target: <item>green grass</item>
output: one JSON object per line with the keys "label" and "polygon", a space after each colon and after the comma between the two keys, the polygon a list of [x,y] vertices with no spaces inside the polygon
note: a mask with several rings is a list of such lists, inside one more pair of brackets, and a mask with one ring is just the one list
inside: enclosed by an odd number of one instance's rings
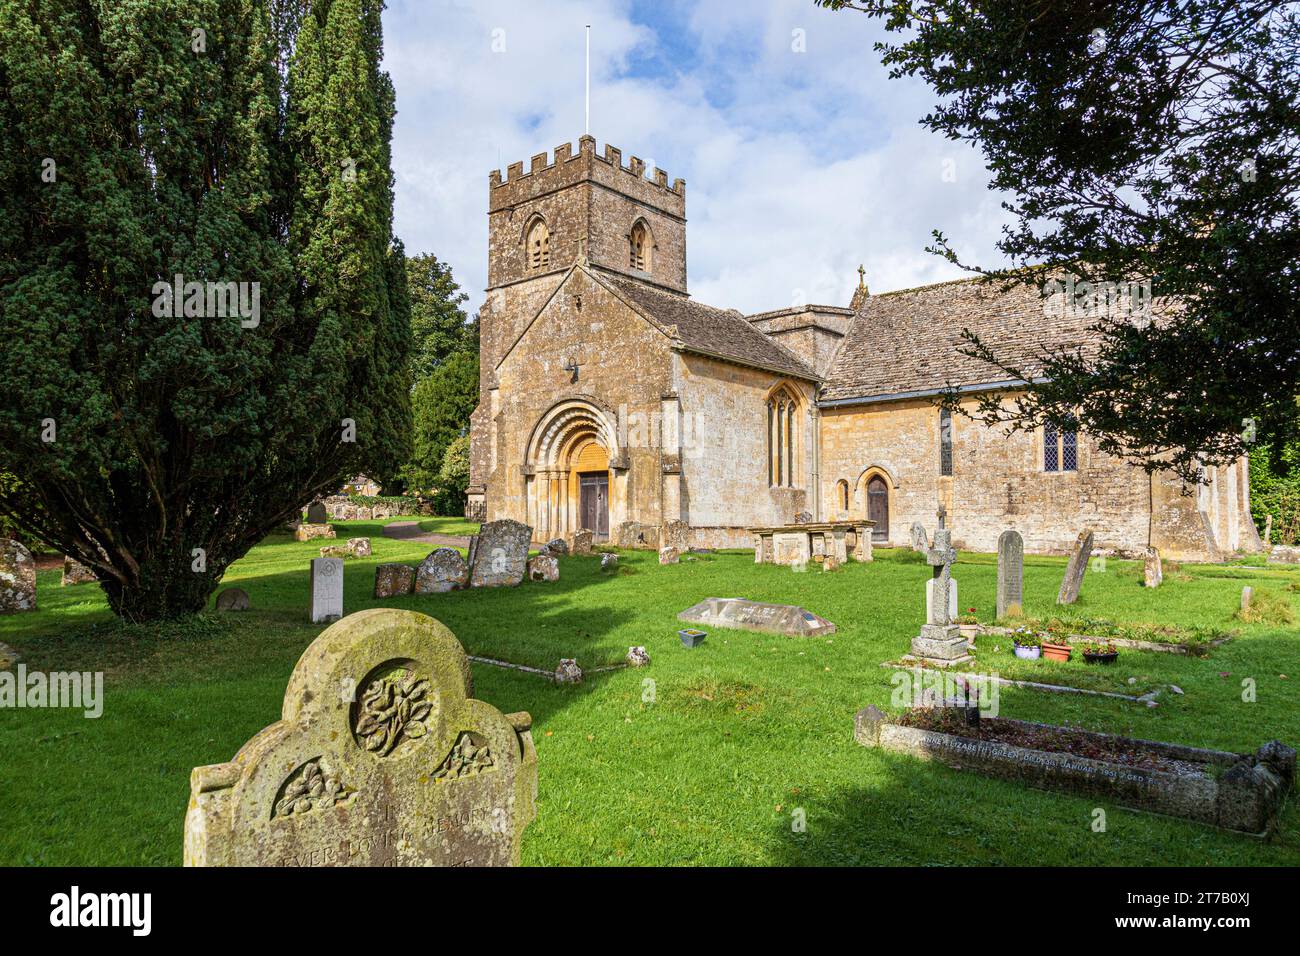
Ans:
{"label": "green grass", "polygon": [[455,517],[433,517],[420,519],[418,523],[422,531],[452,535],[463,536],[476,534],[480,527],[478,523]]}
{"label": "green grass", "polygon": [[[379,601],[371,598],[374,565],[386,561],[418,562],[430,546],[381,538],[379,522],[352,522],[339,537],[369,535],[375,554],[346,564],[345,606],[349,612],[381,604],[420,610],[445,621],[471,653],[552,669],[561,657],[576,657],[584,669],[621,660],[629,645],[646,645],[652,665],[591,675],[579,686],[557,686],[532,675],[474,664],[477,695],[505,711],[531,711],[540,761],[539,815],[523,840],[528,864],[887,864],[1300,865],[1299,817],[1291,800],[1279,839],[1265,844],[1193,824],[1109,807],[1107,832],[1092,832],[1094,800],[1046,793],[853,744],[852,715],[867,703],[890,709],[893,673],[879,664],[904,654],[922,619],[928,567],[909,552],[878,550],[876,562],[827,573],[754,565],[749,554],[720,554],[661,568],[654,553],[623,552],[618,573],[601,573],[598,557],[562,558],[560,582]],[[106,709],[98,721],[62,710],[0,710],[0,864],[178,864],[191,767],[228,760],[253,733],[277,718],[286,681],[299,655],[321,630],[307,622],[308,560],[322,545],[277,534],[231,568],[226,580],[249,591],[254,610],[244,615],[205,615],[184,625],[126,629],[115,624],[94,584],[60,589],[58,571],[38,575],[40,611],[0,618],[0,640],[17,647],[30,668],[106,671]],[[1107,672],[1080,664],[1036,666],[1009,658],[1009,637],[981,636],[979,657],[1006,675],[1162,685],[1176,682],[1186,695],[1162,694],[1157,709],[1119,700],[1001,688],[1001,714],[1230,750],[1249,750],[1272,738],[1300,743],[1298,628],[1235,620],[1242,584],[1300,601],[1300,571],[1185,565],[1157,591],[1140,587],[1140,564],[1108,560],[1106,573],[1089,572],[1077,607],[1054,607],[1064,560],[1028,557],[1025,572],[1026,615],[1240,630],[1239,637],[1204,658],[1127,650]],[[699,649],[685,650],[676,637],[678,611],[710,595],[801,604],[840,625],[831,638],[800,639],[716,629]],[[956,568],[961,606],[993,621],[996,571],[992,555],[961,555]],[[807,832],[791,832],[793,810],[806,814]],[[1255,682],[1256,702],[1241,701],[1244,678]]]}

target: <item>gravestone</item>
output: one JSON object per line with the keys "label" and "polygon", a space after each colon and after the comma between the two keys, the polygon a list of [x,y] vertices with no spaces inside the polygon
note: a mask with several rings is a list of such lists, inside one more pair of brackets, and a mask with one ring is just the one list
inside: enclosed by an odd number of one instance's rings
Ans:
{"label": "gravestone", "polygon": [[529,580],[551,582],[559,580],[559,569],[557,559],[552,555],[540,554],[528,560],[527,571]]}
{"label": "gravestone", "polygon": [[319,548],[319,553],[321,557],[329,557],[342,559],[346,559],[353,556],[351,551],[345,545],[334,545]]}
{"label": "gravestone", "polygon": [[93,571],[88,567],[65,554],[62,569],[61,586],[71,586],[86,583],[96,583],[98,579]]}
{"label": "gravestone", "polygon": [[295,532],[295,539],[300,542],[316,539],[331,539],[336,538],[336,533],[330,524],[315,524],[305,523],[298,526]]}
{"label": "gravestone", "polygon": [[405,609],[371,609],[353,614],[326,629],[300,657],[285,691],[281,720],[255,735],[229,763],[194,768],[184,834],[184,863],[188,866],[489,866],[518,864],[523,831],[536,815],[537,761],[528,713],[504,715],[486,702],[474,699],[468,656],[453,634],[437,620]]}
{"label": "gravestone", "polygon": [[433,551],[421,562],[415,575],[414,584],[414,594],[442,593],[466,587],[469,580],[469,569],[465,559],[455,548],[438,548]]}
{"label": "gravestone", "polygon": [[579,529],[572,534],[572,543],[569,549],[569,553],[583,556],[593,554],[593,532],[586,529]]}
{"label": "gravestone", "polygon": [[680,552],[676,547],[666,546],[660,548],[658,554],[659,565],[678,564],[680,559]]}
{"label": "gravestone", "polygon": [[[933,622],[935,618],[934,604],[935,600],[935,594],[939,584],[939,580],[933,577],[926,581],[926,622]],[[959,614],[958,585],[957,580],[951,579],[948,585],[948,620],[955,622]]]}
{"label": "gravestone", "polygon": [[26,546],[14,539],[0,539],[0,614],[36,610],[36,585],[35,564],[32,554]]}
{"label": "gravestone", "polygon": [[689,534],[690,528],[688,522],[680,520],[671,520],[663,524],[660,533],[660,547],[675,547],[681,553],[689,549]]}
{"label": "gravestone", "polygon": [[249,595],[242,588],[232,587],[224,590],[218,594],[215,603],[215,609],[219,611],[247,611],[250,607]]}
{"label": "gravestone", "polygon": [[911,653],[903,659],[918,660],[942,667],[965,662],[971,657],[966,639],[961,636],[959,627],[955,622],[956,601],[953,597],[954,583],[951,576],[951,568],[957,555],[951,544],[951,533],[946,526],[946,508],[941,505],[937,512],[938,526],[934,535],[933,547],[926,552],[927,562],[932,568],[932,580],[927,583],[927,622],[920,629],[920,634],[911,640]]}
{"label": "gravestone", "polygon": [[630,646],[626,656],[626,660],[629,666],[636,667],[648,666],[651,662],[647,650],[644,646]]}
{"label": "gravestone", "polygon": [[929,544],[926,530],[918,521],[911,524],[910,533],[911,547],[913,551],[924,553],[929,550]]}
{"label": "gravestone", "polygon": [[557,556],[567,556],[569,553],[569,548],[567,542],[562,538],[557,537],[552,539],[545,544],[541,550]]}
{"label": "gravestone", "polygon": [[583,681],[583,673],[575,659],[561,659],[554,673],[554,679],[556,683],[577,684]]}
{"label": "gravestone", "polygon": [[1147,588],[1158,588],[1163,582],[1163,571],[1161,555],[1158,549],[1154,547],[1146,549],[1144,568],[1144,583]]}
{"label": "gravestone", "polygon": [[375,577],[374,596],[378,598],[403,595],[411,593],[415,584],[416,570],[408,565],[395,563],[386,563],[376,566]]}
{"label": "gravestone", "polygon": [[1058,604],[1072,604],[1077,600],[1092,548],[1094,535],[1092,530],[1086,530],[1080,533],[1062,581],[1057,600]]}
{"label": "gravestone", "polygon": [[615,571],[618,567],[618,555],[611,553],[603,553],[600,566],[602,571]]}
{"label": "gravestone", "polygon": [[371,556],[372,551],[370,539],[365,537],[351,538],[347,540],[347,549],[353,557],[366,557]]}
{"label": "gravestone", "polygon": [[343,617],[343,585],[344,565],[342,559],[331,557],[312,558],[310,575],[311,591],[310,618],[313,624],[333,621]]}
{"label": "gravestone", "polygon": [[805,637],[836,633],[836,625],[799,606],[764,603],[736,598],[709,598],[679,613],[678,619],[685,622],[742,629],[768,633]]}
{"label": "gravestone", "polygon": [[308,507],[306,513],[306,523],[319,525],[329,523],[329,518],[328,511],[326,505],[320,501],[314,501]]}
{"label": "gravestone", "polygon": [[525,574],[532,529],[528,525],[509,519],[502,519],[482,525],[480,533],[471,538],[469,553],[469,586],[476,587],[515,586],[521,582]]}
{"label": "gravestone", "polygon": [[875,522],[865,524],[858,524],[855,529],[855,540],[854,559],[859,562],[874,562],[872,534]]}
{"label": "gravestone", "polygon": [[1013,529],[1008,529],[1001,534],[998,541],[998,549],[996,615],[1000,619],[1010,616],[1020,616],[1023,612],[1023,568],[1024,546],[1022,534]]}
{"label": "gravestone", "polygon": [[788,565],[805,564],[812,558],[811,547],[808,533],[801,532],[775,532],[772,537],[773,561],[779,565]]}

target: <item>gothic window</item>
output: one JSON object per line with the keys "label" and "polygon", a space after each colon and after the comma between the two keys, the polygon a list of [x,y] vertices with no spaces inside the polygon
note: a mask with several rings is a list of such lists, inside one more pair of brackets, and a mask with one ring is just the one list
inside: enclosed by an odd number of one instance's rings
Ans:
{"label": "gothic window", "polygon": [[646,272],[650,271],[651,257],[651,245],[648,230],[643,222],[637,222],[634,226],[629,237],[630,243],[629,266],[634,270]]}
{"label": "gothic window", "polygon": [[533,222],[528,231],[526,242],[528,266],[531,270],[545,269],[550,265],[549,248],[549,230],[544,221],[539,217]]}
{"label": "gothic window", "polygon": [[940,412],[940,475],[945,476],[953,476],[953,432],[951,411],[944,407]]}
{"label": "gothic window", "polygon": [[841,479],[837,484],[837,501],[839,509],[844,512],[848,511],[850,506],[849,493],[849,484],[847,480]]}
{"label": "gothic window", "polygon": [[1060,430],[1053,423],[1046,423],[1043,428],[1044,446],[1044,472],[1055,472],[1078,471],[1077,439],[1077,430],[1073,428]]}
{"label": "gothic window", "polygon": [[796,435],[799,403],[795,394],[788,387],[784,386],[772,394],[768,401],[768,470],[769,484],[773,486],[793,487],[798,470],[797,459],[798,440]]}

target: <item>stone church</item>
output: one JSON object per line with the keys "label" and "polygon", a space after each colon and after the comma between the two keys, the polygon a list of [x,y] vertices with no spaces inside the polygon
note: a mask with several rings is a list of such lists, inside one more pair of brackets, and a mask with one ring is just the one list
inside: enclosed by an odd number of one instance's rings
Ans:
{"label": "stone church", "polygon": [[1169,474],[1151,474],[1102,453],[1086,433],[1048,429],[1010,435],[937,407],[936,398],[951,383],[974,402],[992,390],[1013,398],[1017,383],[1000,380],[997,369],[959,353],[961,330],[969,327],[1011,362],[1030,362],[1041,348],[1083,343],[1093,319],[1062,308],[1053,315],[1034,286],[1003,292],[969,279],[872,296],[862,280],[847,306],[811,305],[749,315],[693,301],[687,286],[685,185],[608,145],[600,156],[592,137],[556,149],[489,176],[489,287],[481,311],[481,400],[471,419],[472,467],[468,514],[483,521],[510,517],[531,525],[539,542],[586,527],[619,547],[657,547],[663,526],[675,521],[692,547],[750,547],[749,527],[869,517],[876,545],[907,545],[913,521],[933,529],[937,507],[946,506],[956,547],[992,552],[1003,529],[1019,529],[1030,552],[1066,551],[1084,526],[1096,530],[1095,547],[1133,553],[1152,545],[1177,560],[1210,560],[1262,546],[1250,516],[1247,461],[1205,470],[1205,483],[1189,490]]}

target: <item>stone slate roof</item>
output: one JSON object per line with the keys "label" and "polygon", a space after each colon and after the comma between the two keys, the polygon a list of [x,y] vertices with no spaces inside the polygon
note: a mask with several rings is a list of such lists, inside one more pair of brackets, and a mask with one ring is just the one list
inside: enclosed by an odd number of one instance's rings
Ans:
{"label": "stone slate roof", "polygon": [[1000,368],[959,353],[964,327],[978,335],[1004,363],[1020,367],[1031,376],[1041,371],[1040,355],[1046,350],[1084,346],[1085,354],[1097,337],[1087,329],[1098,320],[1085,315],[1047,314],[1038,288],[1030,283],[1002,292],[1000,282],[987,283],[977,278],[870,296],[862,305],[838,351],[821,396],[823,401],[871,397],[1004,382],[1009,378]]}
{"label": "stone slate roof", "polygon": [[739,311],[718,309],[670,292],[660,290],[634,280],[609,277],[609,284],[648,318],[660,326],[676,326],[678,338],[687,350],[723,358],[740,364],[769,370],[814,382],[821,380],[817,373],[795,354],[758,330]]}

